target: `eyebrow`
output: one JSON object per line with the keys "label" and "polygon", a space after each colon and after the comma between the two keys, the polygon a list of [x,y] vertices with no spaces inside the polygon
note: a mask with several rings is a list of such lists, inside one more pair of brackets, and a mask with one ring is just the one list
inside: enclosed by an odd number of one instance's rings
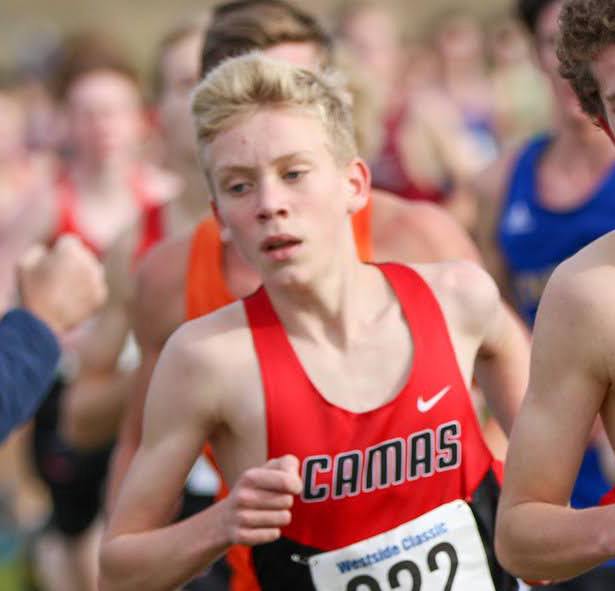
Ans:
{"label": "eyebrow", "polygon": [[[213,171],[215,175],[242,174],[251,174],[255,168],[239,164],[230,164],[226,165],[224,164],[216,168]],[[312,151],[308,150],[301,151],[284,154],[276,158],[272,162],[275,166],[292,160],[311,159]]]}

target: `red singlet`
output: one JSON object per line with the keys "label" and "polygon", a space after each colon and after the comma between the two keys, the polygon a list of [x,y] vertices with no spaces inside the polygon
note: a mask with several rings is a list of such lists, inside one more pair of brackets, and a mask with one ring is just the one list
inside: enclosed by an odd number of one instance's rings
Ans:
{"label": "red singlet", "polygon": [[[150,247],[164,237],[164,226],[161,213],[162,206],[154,200],[149,193],[142,168],[137,168],[130,182],[136,205],[141,214],[141,235],[135,255],[135,260],[139,259]],[[57,227],[51,240],[52,245],[62,234],[73,234],[78,236],[90,250],[100,258],[103,254],[103,248],[91,240],[79,225],[75,217],[75,211],[77,199],[77,190],[68,170],[63,168],[59,173],[56,180],[56,192],[59,211],[59,216]]]}

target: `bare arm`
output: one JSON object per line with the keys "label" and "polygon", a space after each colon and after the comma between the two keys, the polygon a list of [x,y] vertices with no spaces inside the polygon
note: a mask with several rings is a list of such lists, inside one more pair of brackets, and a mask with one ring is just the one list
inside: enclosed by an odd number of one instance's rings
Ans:
{"label": "bare arm", "polygon": [[[108,511],[114,506],[120,485],[138,448],[141,438],[143,415],[146,395],[153,371],[166,340],[183,323],[185,314],[184,301],[185,264],[188,258],[191,234],[190,236],[170,239],[166,240],[155,246],[139,264],[136,271],[136,287],[132,314],[135,336],[141,352],[140,364],[136,372],[134,387],[127,398],[118,439],[115,448],[109,476],[106,502]],[[169,261],[175,262],[170,266]]]}
{"label": "bare arm", "polygon": [[64,397],[61,418],[62,435],[74,446],[81,449],[98,448],[111,442],[117,434],[126,399],[134,383],[135,368],[139,358],[139,351],[130,332],[131,326],[130,311],[134,287],[132,262],[135,248],[134,231],[131,227],[114,243],[105,257],[105,266],[109,287],[109,297],[106,305],[103,309],[69,347],[69,360],[71,355],[76,359],[76,374]]}
{"label": "bare arm", "polygon": [[95,448],[110,442],[116,435],[127,392],[131,387],[133,379],[132,366],[119,367],[118,363],[129,333],[128,315],[124,305],[112,300],[86,329],[86,333],[80,336],[78,342],[69,346],[69,359],[71,354],[76,356],[77,375],[67,390],[63,402],[61,420],[62,433],[71,444],[82,449]]}
{"label": "bare arm", "polygon": [[491,412],[505,433],[509,436],[526,390],[529,370],[530,346],[529,333],[521,321],[508,305],[498,298],[493,317],[477,355],[475,366],[475,375]]}
{"label": "bare arm", "polygon": [[453,216],[440,206],[425,202],[418,202],[413,205],[414,209],[413,215],[421,225],[408,223],[404,232],[414,234],[412,240],[417,240],[414,236],[418,236],[427,249],[420,262],[436,262],[454,259],[464,259],[480,263],[482,262],[479,250],[467,231]]}
{"label": "bare arm", "polygon": [[[183,346],[179,343],[171,341],[163,353],[152,383],[150,400],[145,413],[145,422],[142,442],[126,478],[110,520],[101,551],[101,589],[171,589],[197,573],[208,562],[226,549],[226,542],[217,509],[208,515],[200,514],[184,522],[168,526],[185,479],[202,446],[203,439],[212,428],[213,421],[204,418],[204,408],[194,393],[195,370],[188,361]],[[206,536],[208,544],[202,543]]]}
{"label": "bare arm", "polygon": [[510,301],[511,297],[507,266],[499,247],[497,239],[497,229],[503,202],[505,198],[506,185],[515,156],[512,152],[500,158],[476,176],[473,180],[471,189],[477,199],[479,215],[476,231],[477,243],[488,271],[496,281],[501,292],[506,299]]}
{"label": "bare arm", "polygon": [[122,419],[117,442],[115,446],[109,475],[105,500],[107,512],[111,512],[116,503],[121,484],[124,479],[141,440],[143,415],[146,395],[151,376],[161,351],[157,348],[142,344],[141,355],[141,362],[136,375],[132,394],[128,397]]}
{"label": "bare arm", "polygon": [[[154,374],[146,405],[142,442],[124,482],[101,549],[101,590],[166,590],[185,582],[211,563],[234,543],[257,544],[275,540],[280,534],[280,527],[289,523],[292,498],[301,488],[296,457],[272,460],[262,467],[249,469],[243,473],[227,498],[208,509],[180,523],[167,525],[188,473],[203,445],[218,425],[225,423],[221,400],[228,401],[229,394],[221,384],[228,384],[228,380],[216,380],[220,359],[213,361],[185,341],[186,329],[181,329],[166,345]],[[203,384],[207,384],[207,394],[203,396]]]}
{"label": "bare arm", "polygon": [[427,273],[445,316],[460,368],[468,387],[475,375],[490,408],[504,431],[509,434],[526,388],[529,363],[529,340],[527,332],[520,321],[509,308],[502,303],[495,282],[484,269],[474,263],[466,261],[454,261],[448,264],[425,266],[420,271]]}
{"label": "bare arm", "polygon": [[533,339],[530,384],[511,439],[496,529],[496,549],[502,564],[512,572],[525,578],[559,580],[577,575],[615,556],[615,510],[611,507],[575,510],[568,507],[569,498],[595,417],[604,406],[610,384],[604,351],[612,350],[613,342],[605,342],[615,329],[611,301],[606,307],[599,302],[604,293],[611,293],[598,268],[598,273],[568,273],[566,263],[555,272],[546,289],[538,313]]}
{"label": "bare arm", "polygon": [[481,263],[481,258],[476,246],[466,231],[440,206],[426,202],[408,202],[395,195],[379,190],[373,190],[372,230],[374,239],[374,254],[377,260],[392,260],[403,263],[430,263],[453,259],[465,259]]}

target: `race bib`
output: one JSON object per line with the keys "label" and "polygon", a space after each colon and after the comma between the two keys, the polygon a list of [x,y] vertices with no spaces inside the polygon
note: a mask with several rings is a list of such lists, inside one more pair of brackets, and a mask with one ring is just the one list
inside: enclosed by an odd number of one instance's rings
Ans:
{"label": "race bib", "polygon": [[491,577],[485,551],[470,507],[464,501],[458,500],[437,508],[409,522],[389,531],[338,550],[314,555],[308,561],[314,585],[317,591],[466,591],[496,591]]}

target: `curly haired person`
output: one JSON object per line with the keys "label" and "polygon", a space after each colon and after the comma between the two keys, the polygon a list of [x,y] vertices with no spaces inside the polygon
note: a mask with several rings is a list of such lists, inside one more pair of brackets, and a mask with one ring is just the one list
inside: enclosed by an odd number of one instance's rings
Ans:
{"label": "curly haired person", "polygon": [[[615,512],[611,506],[574,510],[567,505],[588,436],[597,416],[601,417],[610,442],[615,441],[615,321],[612,304],[615,298],[615,232],[610,232],[559,266],[550,279],[539,308],[534,331],[529,388],[512,435],[496,532],[496,551],[503,565],[512,572],[527,578],[559,581],[571,578],[615,557]],[[612,138],[615,127],[615,3],[607,0],[569,0],[563,7],[560,19],[561,36],[558,49],[562,74],[570,80],[583,108]],[[613,500],[613,492],[603,498],[603,505]]]}

